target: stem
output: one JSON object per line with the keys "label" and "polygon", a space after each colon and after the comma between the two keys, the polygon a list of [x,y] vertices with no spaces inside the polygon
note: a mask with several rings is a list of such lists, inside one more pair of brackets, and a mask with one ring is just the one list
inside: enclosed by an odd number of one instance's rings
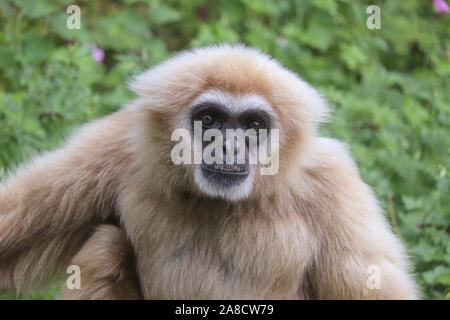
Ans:
{"label": "stem", "polygon": [[401,238],[402,238],[402,236],[399,229],[396,216],[394,209],[391,193],[388,193],[388,209],[393,227],[396,234]]}

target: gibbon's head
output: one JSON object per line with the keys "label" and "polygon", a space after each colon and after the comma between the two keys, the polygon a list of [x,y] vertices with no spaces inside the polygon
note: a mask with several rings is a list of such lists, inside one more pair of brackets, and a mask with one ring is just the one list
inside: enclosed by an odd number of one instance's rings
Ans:
{"label": "gibbon's head", "polygon": [[[293,177],[292,173],[300,168],[310,149],[308,145],[316,133],[318,124],[323,121],[327,114],[326,104],[315,89],[268,56],[255,49],[242,46],[219,45],[207,47],[181,53],[138,76],[130,87],[140,96],[134,106],[136,110],[137,131],[135,150],[142,166],[147,166],[153,179],[162,181],[167,190],[182,190],[207,196],[233,201],[260,196],[268,196],[282,183],[286,183]],[[265,146],[265,161],[260,160],[261,146]],[[174,155],[178,155],[178,160],[174,161]],[[190,138],[182,134],[190,133]]]}

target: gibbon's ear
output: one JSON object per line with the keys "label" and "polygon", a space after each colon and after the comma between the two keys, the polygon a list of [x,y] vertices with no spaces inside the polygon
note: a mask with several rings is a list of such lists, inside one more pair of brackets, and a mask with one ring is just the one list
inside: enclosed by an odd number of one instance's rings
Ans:
{"label": "gibbon's ear", "polygon": [[325,97],[320,94],[317,90],[308,83],[303,80],[294,74],[297,79],[295,82],[296,89],[293,88],[295,95],[295,106],[300,115],[299,116],[299,120],[305,127],[312,126],[315,130],[323,123],[328,122],[330,118],[330,112],[329,105]]}

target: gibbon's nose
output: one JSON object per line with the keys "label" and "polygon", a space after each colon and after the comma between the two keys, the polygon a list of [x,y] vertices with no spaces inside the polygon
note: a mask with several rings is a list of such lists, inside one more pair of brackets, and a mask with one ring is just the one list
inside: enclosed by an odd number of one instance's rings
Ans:
{"label": "gibbon's nose", "polygon": [[[234,142],[233,144],[233,139],[225,139],[223,145],[223,153],[224,161],[227,163],[232,164],[245,164],[246,160],[245,145],[244,146],[240,145],[240,144],[237,138],[234,138]],[[231,159],[231,163],[230,162]]]}

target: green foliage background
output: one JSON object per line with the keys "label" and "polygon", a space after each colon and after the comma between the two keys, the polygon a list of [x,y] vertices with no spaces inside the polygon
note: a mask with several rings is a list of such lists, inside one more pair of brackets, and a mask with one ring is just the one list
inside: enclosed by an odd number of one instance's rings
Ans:
{"label": "green foliage background", "polygon": [[[344,140],[349,144],[366,182],[373,186],[395,229],[407,244],[424,299],[450,298],[450,258],[449,135],[450,15],[438,14],[433,10],[432,1],[417,0],[411,1],[289,0],[267,1],[238,0],[214,1],[195,0],[189,1],[164,0],[144,1],[2,0],[0,6],[0,171],[9,170],[32,154],[55,147],[76,126],[116,110],[133,97],[126,85],[132,76],[165,59],[177,50],[221,42],[241,42],[257,47],[279,59],[284,65],[298,73],[328,98],[334,111],[332,122],[323,128],[323,134]],[[382,30],[366,29],[366,7],[375,3],[381,7]],[[81,30],[66,29],[66,8],[71,3],[81,7]],[[103,63],[95,62],[83,45],[94,42],[107,54]],[[54,288],[42,294],[28,295],[21,298],[56,298],[58,290]]]}

